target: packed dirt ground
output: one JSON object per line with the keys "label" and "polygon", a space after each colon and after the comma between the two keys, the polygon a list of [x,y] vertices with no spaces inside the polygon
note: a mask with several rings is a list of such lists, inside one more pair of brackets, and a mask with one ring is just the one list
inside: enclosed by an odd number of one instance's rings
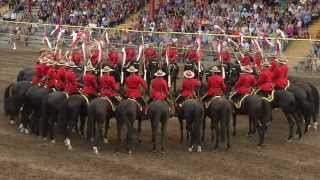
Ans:
{"label": "packed dirt ground", "polygon": [[[63,144],[63,138],[59,136],[56,144],[37,139],[35,135],[24,135],[19,133],[16,125],[10,125],[1,110],[0,125],[0,179],[73,179],[126,179],[130,180],[137,179],[175,179],[203,180],[208,179],[243,179],[247,180],[266,179],[305,179],[315,180],[320,179],[320,132],[313,130],[300,140],[295,140],[289,144],[286,139],[288,132],[288,124],[281,112],[275,110],[274,119],[266,140],[267,146],[261,149],[257,148],[256,137],[247,138],[248,122],[245,116],[240,118],[238,122],[238,134],[231,138],[231,149],[226,151],[222,148],[218,150],[212,150],[208,129],[203,153],[189,153],[185,142],[181,144],[179,140],[178,121],[174,118],[169,120],[166,155],[151,152],[151,141],[150,122],[145,120],[142,135],[142,144],[137,144],[132,156],[124,153],[115,153],[115,126],[114,119],[112,122],[110,136],[110,144],[105,144],[99,155],[94,155],[88,143],[77,135],[72,136],[73,151],[68,151]],[[0,63],[3,67],[5,61],[9,61],[8,56],[11,60],[37,55],[33,52],[20,52],[10,53],[6,50],[0,49]],[[3,88],[9,83],[9,79],[0,81],[1,92],[3,95]]]}

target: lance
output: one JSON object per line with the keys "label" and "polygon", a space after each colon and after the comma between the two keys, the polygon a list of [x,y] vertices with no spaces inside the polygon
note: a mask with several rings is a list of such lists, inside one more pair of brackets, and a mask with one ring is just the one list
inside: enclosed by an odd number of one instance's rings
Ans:
{"label": "lance", "polygon": [[122,60],[121,75],[120,83],[123,85],[124,79],[124,67],[126,59],[126,52],[124,46],[122,49],[123,56]]}
{"label": "lance", "polygon": [[171,73],[169,60],[168,56],[168,52],[169,48],[166,48],[165,60],[167,65],[168,73],[168,87],[171,88]]}

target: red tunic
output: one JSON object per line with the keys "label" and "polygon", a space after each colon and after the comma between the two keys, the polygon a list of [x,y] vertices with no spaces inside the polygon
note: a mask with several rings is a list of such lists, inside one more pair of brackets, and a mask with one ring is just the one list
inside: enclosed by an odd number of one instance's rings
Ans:
{"label": "red tunic", "polygon": [[83,76],[83,80],[84,86],[82,91],[85,95],[89,96],[87,95],[92,95],[97,93],[98,87],[96,76],[90,72],[85,72],[87,73]]}
{"label": "red tunic", "polygon": [[126,55],[126,63],[131,62],[129,61],[134,61],[135,56],[135,52],[134,48],[127,48],[125,49]]}
{"label": "red tunic", "polygon": [[272,72],[268,69],[266,68],[261,71],[257,84],[257,85],[261,90],[266,92],[270,92],[272,91],[274,87],[272,86],[274,86],[272,80]]}
{"label": "red tunic", "polygon": [[47,74],[47,72],[49,68],[47,65],[43,64],[37,64],[35,70],[35,74],[33,78],[32,79],[32,84],[37,84],[42,83],[42,84],[44,83],[44,79],[43,76],[44,78]]}
{"label": "red tunic", "polygon": [[182,90],[181,95],[184,97],[195,97],[196,95],[195,91],[197,87],[200,87],[201,86],[201,82],[199,80],[195,79],[184,79],[182,85]]}
{"label": "red tunic", "polygon": [[147,83],[139,76],[135,74],[132,74],[125,79],[125,84],[127,87],[125,94],[127,97],[137,99],[135,98],[140,98],[142,96],[140,90],[141,85],[146,91],[147,87]]}
{"label": "red tunic", "polygon": [[223,78],[222,77],[222,76],[214,74],[215,75],[210,76],[208,79],[208,90],[207,94],[210,96],[216,96],[223,95],[226,90],[226,86]]}
{"label": "red tunic", "polygon": [[254,62],[256,66],[257,68],[258,66],[258,69],[262,70],[260,69],[262,69],[261,66],[262,59],[260,55],[258,54],[257,53],[254,57]]}
{"label": "red tunic", "polygon": [[177,58],[177,49],[172,47],[169,47],[168,52],[168,57],[169,61],[173,63],[176,62]]}
{"label": "red tunic", "polygon": [[63,89],[64,91],[65,85],[65,75],[66,71],[65,68],[62,67],[58,69],[57,74],[57,82],[56,87],[62,91]]}
{"label": "red tunic", "polygon": [[223,51],[221,54],[221,58],[223,62],[228,63],[231,61],[231,56],[229,52],[227,51]]}
{"label": "red tunic", "polygon": [[102,96],[109,97],[117,96],[118,94],[119,93],[115,93],[119,90],[119,86],[118,84],[115,80],[115,79],[112,75],[108,75],[104,74],[100,79],[100,92]]}
{"label": "red tunic", "polygon": [[165,100],[167,98],[169,91],[168,85],[166,81],[163,77],[158,77],[153,80],[152,81],[152,89],[151,98],[154,100]]}
{"label": "red tunic", "polygon": [[47,73],[47,87],[50,88],[55,88],[57,83],[57,72],[55,68],[51,67],[50,67]]}
{"label": "red tunic", "polygon": [[90,60],[91,60],[92,65],[96,65],[98,62],[99,55],[99,51],[98,50],[94,50],[92,53]]}
{"label": "red tunic", "polygon": [[274,69],[273,76],[273,81],[276,89],[277,88],[284,89],[288,84],[288,66],[286,65],[281,65],[279,66]]}
{"label": "red tunic", "polygon": [[65,88],[65,92],[67,92],[69,94],[73,94],[78,92],[79,85],[77,80],[75,72],[71,70],[67,70],[65,74],[66,84]]}
{"label": "red tunic", "polygon": [[74,52],[72,55],[72,56],[71,60],[76,64],[78,65],[82,63],[82,61],[81,54],[78,52]]}
{"label": "red tunic", "polygon": [[256,80],[254,76],[250,74],[241,74],[238,80],[235,85],[235,90],[236,88],[237,93],[244,94],[250,93],[255,85],[256,85]]}
{"label": "red tunic", "polygon": [[250,65],[250,57],[248,55],[244,55],[244,56],[241,61],[241,63],[244,67],[246,65]]}
{"label": "red tunic", "polygon": [[198,62],[199,58],[196,50],[191,49],[187,51],[187,59],[189,59],[195,62]]}
{"label": "red tunic", "polygon": [[108,54],[108,58],[110,61],[113,67],[119,63],[119,53],[118,52],[114,52],[110,51]]}
{"label": "red tunic", "polygon": [[147,47],[144,51],[145,57],[148,58],[156,58],[157,57],[157,53],[155,49],[150,47],[148,49]]}

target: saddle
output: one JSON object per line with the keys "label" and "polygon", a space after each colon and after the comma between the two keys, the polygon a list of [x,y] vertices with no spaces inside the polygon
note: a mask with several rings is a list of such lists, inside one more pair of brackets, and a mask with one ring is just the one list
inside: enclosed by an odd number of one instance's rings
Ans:
{"label": "saddle", "polygon": [[112,111],[115,111],[117,105],[118,105],[122,98],[120,96],[116,96],[113,98],[111,98],[105,96],[101,97],[101,98],[105,100],[111,105],[112,109]]}
{"label": "saddle", "polygon": [[262,90],[258,89],[253,93],[260,96],[263,97],[261,98],[269,102],[272,102],[274,99],[274,95],[275,91],[274,90],[271,92],[270,93],[261,91]]}
{"label": "saddle", "polygon": [[143,111],[143,105],[142,107],[141,103],[139,103],[136,99],[130,98],[127,99],[134,102],[138,105],[140,111]]}
{"label": "saddle", "polygon": [[236,92],[232,92],[229,98],[229,99],[237,109],[240,109],[242,106],[243,101],[249,96],[252,94],[250,93],[244,94],[240,94]]}
{"label": "saddle", "polygon": [[209,107],[212,101],[218,98],[221,98],[223,96],[214,96],[212,97],[211,97],[207,100],[205,102],[203,97],[202,100],[204,101],[204,105],[206,109]]}

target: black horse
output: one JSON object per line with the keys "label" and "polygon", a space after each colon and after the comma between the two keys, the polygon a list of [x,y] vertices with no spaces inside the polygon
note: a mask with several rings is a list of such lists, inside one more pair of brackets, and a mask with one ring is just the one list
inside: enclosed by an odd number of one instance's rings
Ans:
{"label": "black horse", "polygon": [[149,104],[148,113],[148,117],[151,121],[152,137],[153,147],[153,151],[156,151],[157,149],[157,139],[159,128],[159,124],[161,124],[161,151],[164,152],[165,152],[165,139],[167,128],[167,122],[169,118],[170,114],[169,106],[167,102],[163,101],[154,101]]}
{"label": "black horse", "polygon": [[55,91],[50,93],[47,97],[43,99],[42,106],[41,120],[42,136],[45,140],[49,134],[49,138],[54,144],[55,140],[54,123],[58,123],[61,127],[63,122],[65,122],[62,118],[64,117],[67,112],[66,111],[66,103],[68,96],[66,93],[59,91]]}
{"label": "black horse", "polygon": [[[84,135],[85,131],[85,126],[87,115],[87,111],[89,103],[89,101],[87,98],[80,94],[75,94],[69,96],[66,102],[66,112],[64,117],[63,118],[64,122],[63,123],[65,140],[64,142],[70,151],[72,148],[71,142],[70,138],[71,138],[72,131],[74,128],[79,131],[77,132],[81,135]],[[78,127],[78,118],[80,121],[80,130]]]}
{"label": "black horse", "polygon": [[191,136],[191,139],[191,140],[189,144],[189,151],[192,152],[196,146],[198,152],[202,152],[201,143],[201,125],[204,115],[204,109],[203,104],[199,101],[195,99],[186,99],[181,105],[181,107],[176,107],[176,108],[178,112],[178,117],[180,124],[180,131],[181,133],[180,140],[183,141],[183,120],[186,120],[187,140],[189,140]]}
{"label": "black horse", "polygon": [[[88,107],[88,129],[87,127],[88,134],[88,138],[93,138],[94,140],[93,146],[93,150],[95,154],[98,154],[99,152],[98,148],[100,147],[102,141],[102,139],[104,143],[108,143],[108,135],[109,125],[110,119],[114,116],[114,112],[115,108],[111,101],[108,99],[104,97],[98,97],[100,98],[96,98],[91,101]],[[103,135],[103,126],[105,123],[105,130]]]}
{"label": "black horse", "polygon": [[299,115],[298,109],[297,102],[293,93],[283,90],[275,90],[274,93],[274,97],[272,101],[271,100],[272,109],[279,108],[280,108],[286,117],[287,120],[289,124],[289,134],[288,138],[289,142],[292,138],[293,136],[293,129],[295,123],[297,127],[297,133],[300,139],[302,135],[302,120],[300,116]]}
{"label": "black horse", "polygon": [[[115,113],[115,117],[117,121],[117,138],[119,143],[118,146],[122,143],[122,132],[124,128],[128,131],[125,133],[126,137],[126,149],[128,152],[128,154],[132,154],[132,147],[134,131],[134,123],[137,119],[138,121],[138,141],[140,141],[141,123],[141,118],[139,118],[140,108],[138,104],[135,100],[131,99],[123,99],[119,104],[116,109]],[[117,151],[119,148],[119,146],[118,148],[117,146]]]}
{"label": "black horse", "polygon": [[[226,139],[226,147],[230,149],[230,137],[229,133],[230,127],[230,122],[232,115],[232,106],[228,99],[223,96],[217,96],[212,98],[211,100],[207,102],[209,105],[206,109],[206,115],[210,117],[211,121],[211,137],[212,143],[214,140],[214,136],[215,138],[215,144],[214,149],[218,148],[219,142],[224,143]],[[203,127],[203,135],[202,137],[204,141],[205,132],[205,128],[206,122],[204,118]],[[214,134],[215,131],[215,136]]]}
{"label": "black horse", "polygon": [[[297,81],[292,83],[291,83],[288,89],[288,91],[292,92],[295,96],[297,103],[297,108],[300,113],[300,114],[305,121],[305,133],[307,132],[309,128],[313,125],[316,130],[318,126],[317,119],[317,117],[319,113],[319,93],[316,87],[310,83],[306,82],[301,82]],[[311,124],[311,117],[313,120],[313,124]]]}
{"label": "black horse", "polygon": [[6,116],[9,116],[10,123],[12,124],[16,121],[14,120],[18,121],[19,114],[20,110],[24,107],[25,101],[26,99],[25,98],[27,90],[31,87],[32,87],[32,84],[30,82],[24,81],[19,81],[21,82],[10,83],[5,90],[3,102],[4,102],[4,111]]}
{"label": "black horse", "polygon": [[241,107],[235,107],[234,105],[233,118],[233,135],[236,135],[236,115],[239,114],[245,114],[249,116],[249,131],[248,135],[254,134],[253,129],[257,128],[258,132],[259,138],[258,146],[262,146],[264,143],[265,133],[267,129],[267,125],[271,122],[271,117],[272,111],[270,103],[261,97],[257,95],[250,95],[243,99],[243,101]]}
{"label": "black horse", "polygon": [[25,103],[22,112],[22,120],[23,128],[27,129],[30,128],[32,132],[33,132],[37,135],[40,136],[40,125],[41,127],[40,121],[42,105],[43,101],[44,103],[44,98],[48,98],[47,97],[50,92],[50,89],[43,87],[34,85],[27,90],[25,98]]}
{"label": "black horse", "polygon": [[22,81],[31,81],[33,76],[35,75],[35,69],[33,68],[25,68],[21,70],[20,70],[17,77],[17,82]]}

